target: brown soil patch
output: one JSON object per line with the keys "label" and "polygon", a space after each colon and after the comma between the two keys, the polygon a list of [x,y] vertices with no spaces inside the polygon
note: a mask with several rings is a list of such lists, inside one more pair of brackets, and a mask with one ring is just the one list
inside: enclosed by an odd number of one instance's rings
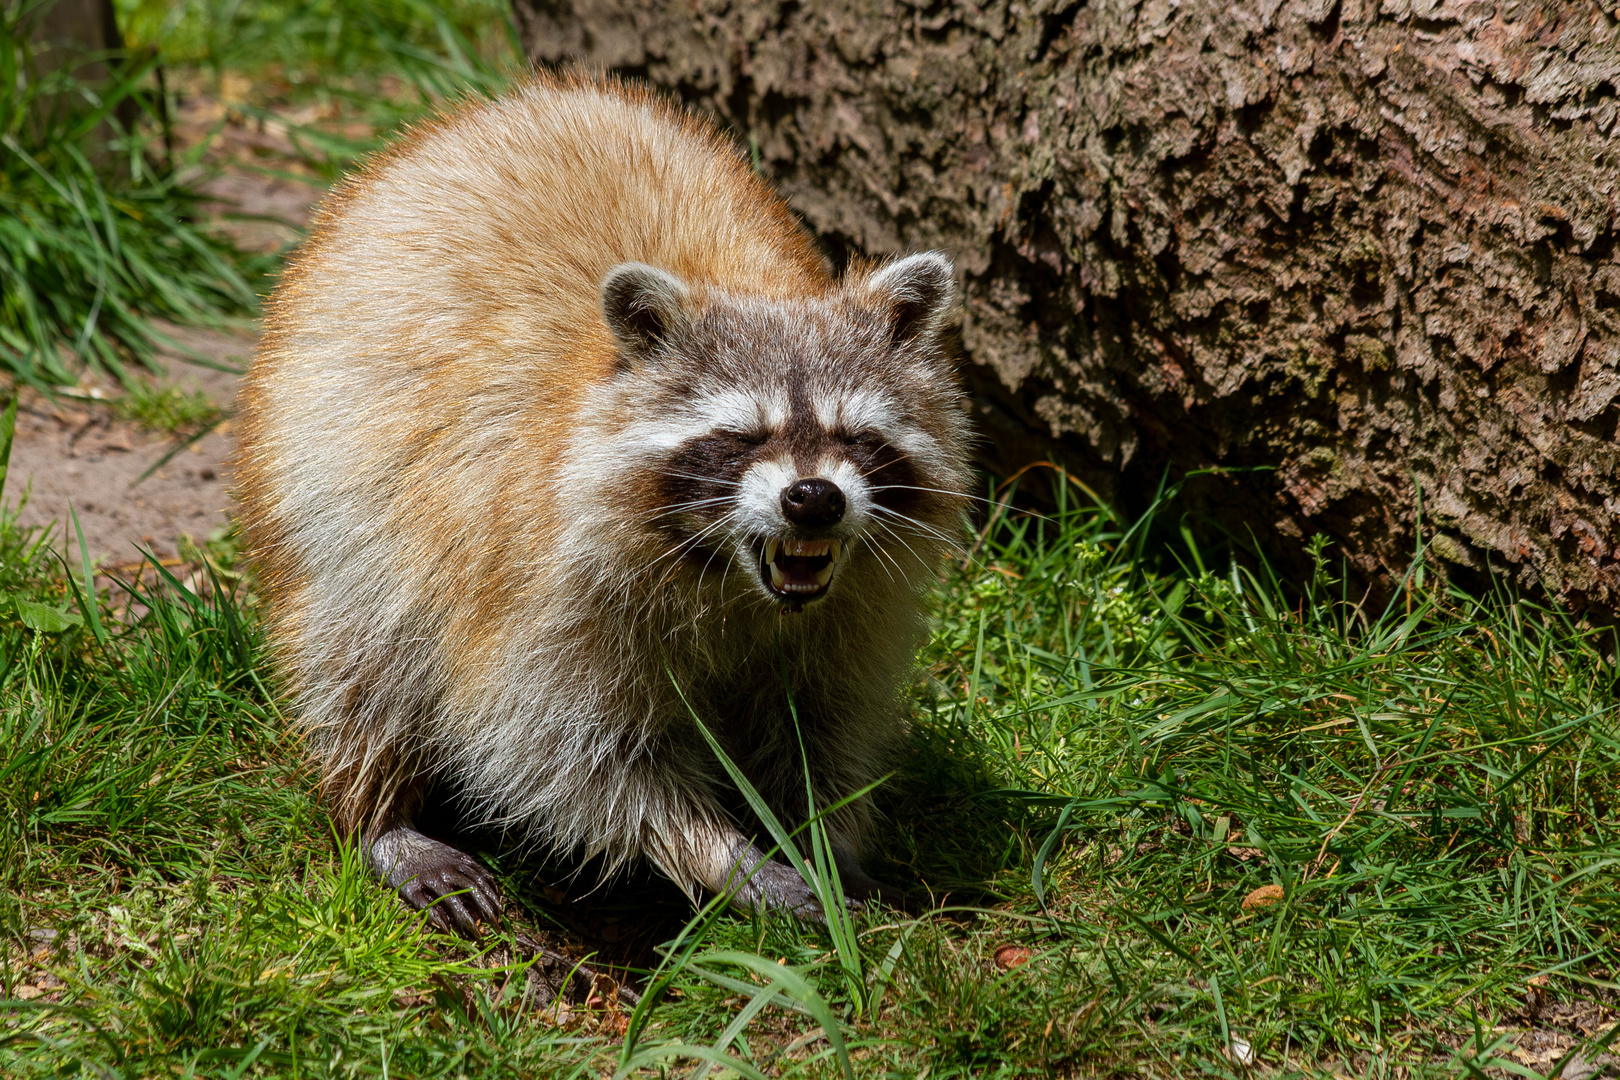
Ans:
{"label": "brown soil patch", "polygon": [[[139,558],[137,544],[163,556],[175,554],[181,534],[199,541],[228,524],[229,459],[233,448],[229,419],[178,453],[176,436],[147,431],[131,421],[120,419],[106,400],[118,392],[112,385],[104,382],[87,384],[52,401],[30,390],[22,391],[6,489],[9,502],[27,496],[18,518],[22,524],[54,529],[53,546],[76,548],[68,509],[76,512],[92,559],[124,563]],[[213,402],[228,409],[234,400],[237,375],[189,365],[170,358],[168,375],[156,381],[205,394]],[[254,343],[250,335],[176,330],[188,348],[239,367],[245,365]]]}
{"label": "brown soil patch", "polygon": [[[121,391],[114,382],[87,378],[81,386],[51,398],[23,390],[4,497],[13,505],[27,492],[19,517],[22,524],[53,529],[53,546],[78,553],[68,509],[76,511],[92,559],[124,566],[138,560],[141,546],[164,558],[176,555],[182,535],[198,542],[230,524],[230,463],[234,448],[230,419],[175,454],[178,438],[120,418],[107,402]],[[246,251],[275,252],[299,240],[323,191],[288,136],[286,124],[248,118],[203,93],[182,100],[175,115],[176,142],[183,147],[211,137],[211,176],[197,183],[220,230]],[[156,386],[200,392],[227,412],[233,407],[239,375],[197,364],[176,352],[159,358],[165,370],[152,378]],[[249,366],[256,339],[252,333],[163,327],[181,349],[238,372]],[[319,115],[289,117],[295,124],[319,121]]]}

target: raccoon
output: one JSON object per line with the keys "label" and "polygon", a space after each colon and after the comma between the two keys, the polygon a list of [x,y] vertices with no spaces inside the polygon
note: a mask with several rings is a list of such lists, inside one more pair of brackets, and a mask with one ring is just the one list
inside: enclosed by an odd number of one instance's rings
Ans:
{"label": "raccoon", "polygon": [[[924,595],[959,531],[968,479],[968,429],[943,323],[953,303],[953,267],[939,252],[856,266],[835,278],[796,217],[719,132],[644,90],[602,80],[536,77],[501,100],[466,106],[419,127],[334,190],[267,306],[263,338],[240,398],[240,520],[266,597],[272,654],[340,828],[358,839],[373,870],[442,927],[469,935],[502,913],[496,883],[478,861],[415,828],[428,789],[448,791],[475,822],[616,867],[644,857],[693,896],[732,889],[736,905],[822,915],[799,870],[765,856],[695,715],[787,822],[834,804],[880,777],[904,729],[906,687],[925,622]],[[844,885],[854,902],[896,899],[860,868],[873,811],[862,798],[826,818]]]}

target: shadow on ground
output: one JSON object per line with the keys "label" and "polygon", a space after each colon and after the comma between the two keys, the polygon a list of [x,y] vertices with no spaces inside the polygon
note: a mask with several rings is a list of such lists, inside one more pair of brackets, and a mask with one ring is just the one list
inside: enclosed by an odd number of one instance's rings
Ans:
{"label": "shadow on ground", "polygon": [[[675,938],[696,912],[691,899],[644,861],[608,876],[601,860],[570,860],[552,856],[490,830],[465,829],[453,804],[441,795],[431,799],[417,824],[425,833],[482,856],[497,868],[515,931],[562,955],[612,973],[615,979],[637,990],[661,958],[659,947]],[[982,762],[956,754],[947,738],[919,728],[899,771],[874,795],[881,819],[866,862],[873,876],[910,892],[924,908],[999,903],[992,881],[1022,855],[1024,845],[1008,839],[1022,836],[1023,806],[995,793],[1000,786]]]}

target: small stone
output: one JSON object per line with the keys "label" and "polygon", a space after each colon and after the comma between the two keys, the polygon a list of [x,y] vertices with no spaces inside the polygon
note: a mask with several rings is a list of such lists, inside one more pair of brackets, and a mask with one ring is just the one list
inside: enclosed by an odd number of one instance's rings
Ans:
{"label": "small stone", "polygon": [[25,1001],[33,1000],[40,997],[44,994],[43,990],[37,986],[30,984],[22,984],[16,987],[15,992],[17,999]]}

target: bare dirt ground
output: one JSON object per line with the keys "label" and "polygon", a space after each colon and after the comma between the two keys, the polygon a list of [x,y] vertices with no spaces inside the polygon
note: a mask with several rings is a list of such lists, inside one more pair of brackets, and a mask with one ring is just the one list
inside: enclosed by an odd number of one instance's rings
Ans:
{"label": "bare dirt ground", "polygon": [[[231,517],[230,462],[234,447],[230,413],[240,375],[191,362],[182,352],[194,353],[222,367],[245,371],[257,340],[252,333],[165,326],[180,348],[159,358],[165,370],[151,378],[156,386],[200,392],[227,413],[227,418],[206,435],[174,454],[180,438],[121,418],[109,403],[121,390],[112,381],[91,379],[51,400],[30,391],[23,391],[6,487],[8,502],[28,493],[20,522],[54,529],[53,545],[77,550],[68,508],[77,514],[92,559],[114,567],[138,563],[142,546],[160,557],[175,557],[185,536],[198,543],[227,526]],[[248,119],[216,98],[199,94],[184,100],[175,118],[179,144],[192,146],[218,127],[209,159],[219,171],[197,185],[214,200],[208,206],[221,230],[246,251],[274,252],[298,241],[324,188],[311,180],[282,124]],[[297,116],[297,123],[319,118]]]}
{"label": "bare dirt ground", "polygon": [[[230,455],[233,449],[229,419],[161,465],[159,461],[176,449],[176,438],[119,418],[107,400],[118,392],[114,386],[104,382],[87,384],[52,401],[28,390],[22,394],[7,483],[9,497],[28,496],[19,516],[22,524],[54,528],[57,548],[72,534],[69,507],[77,514],[92,560],[121,564],[139,559],[138,544],[161,556],[175,555],[181,534],[199,541],[227,524]],[[186,364],[171,356],[160,384],[200,391],[216,404],[229,409],[235,396],[237,375]],[[180,330],[188,346],[226,363],[244,367],[254,344],[250,335]],[[141,476],[155,464],[156,469],[142,481]]]}

